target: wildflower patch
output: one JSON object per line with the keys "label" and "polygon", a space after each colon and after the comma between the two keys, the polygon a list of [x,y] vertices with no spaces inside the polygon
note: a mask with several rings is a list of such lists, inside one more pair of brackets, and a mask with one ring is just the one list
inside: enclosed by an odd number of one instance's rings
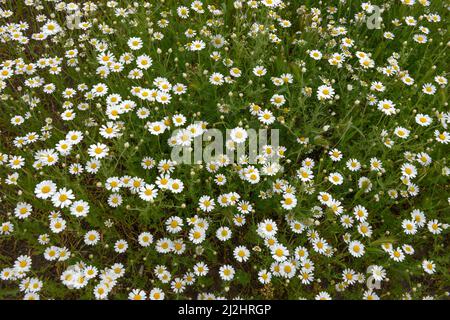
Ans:
{"label": "wildflower patch", "polygon": [[[353,1],[209,0],[122,1],[0,0],[0,299],[119,299],[142,300],[185,299],[368,299],[448,299],[450,283],[449,224],[449,152],[448,63],[447,4],[438,0]],[[270,305],[248,303],[244,308],[230,304],[224,314],[267,314]],[[186,304],[179,312],[214,316],[215,310]]]}

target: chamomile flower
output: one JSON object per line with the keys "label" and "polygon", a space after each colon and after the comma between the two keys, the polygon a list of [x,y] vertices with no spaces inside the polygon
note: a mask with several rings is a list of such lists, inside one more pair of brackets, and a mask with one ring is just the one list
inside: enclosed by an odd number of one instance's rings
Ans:
{"label": "chamomile flower", "polygon": [[266,68],[263,66],[257,66],[255,67],[254,67],[252,71],[255,76],[260,77],[264,76],[267,72]]}
{"label": "chamomile flower", "polygon": [[330,86],[326,85],[321,85],[317,90],[317,96],[319,100],[325,100],[332,99],[335,93],[334,89]]}
{"label": "chamomile flower", "polygon": [[225,281],[229,281],[233,280],[235,273],[235,269],[230,265],[224,265],[219,268],[219,275],[221,279]]}
{"label": "chamomile flower", "polygon": [[208,196],[202,196],[199,200],[199,206],[201,210],[206,212],[210,212],[214,209],[215,203],[214,199]]}
{"label": "chamomile flower", "polygon": [[114,246],[114,250],[118,253],[125,253],[128,248],[128,243],[124,240],[119,240],[115,242]]}
{"label": "chamomile flower", "polygon": [[237,246],[233,251],[234,258],[239,262],[247,262],[250,256],[250,251],[244,246]]}
{"label": "chamomile flower", "polygon": [[75,195],[74,195],[72,190],[70,189],[62,188],[60,189],[59,189],[52,195],[51,200],[54,206],[58,208],[63,208],[67,207],[72,204],[73,200],[75,199]]}
{"label": "chamomile flower", "polygon": [[230,239],[232,235],[232,232],[230,228],[226,227],[220,227],[216,232],[216,237],[221,241],[226,241]]}
{"label": "chamomile flower", "polygon": [[343,177],[340,173],[336,172],[332,173],[328,176],[328,181],[334,185],[341,185],[343,182]]}
{"label": "chamomile flower", "polygon": [[286,260],[289,255],[289,252],[287,248],[281,244],[275,244],[270,248],[273,259],[279,262],[282,262]]}
{"label": "chamomile flower", "polygon": [[348,247],[349,249],[350,254],[354,257],[356,257],[358,258],[363,256],[365,252],[365,248],[363,244],[360,242],[355,240],[350,242]]}
{"label": "chamomile flower", "polygon": [[422,265],[423,270],[427,273],[429,274],[433,274],[435,273],[436,269],[435,263],[431,260],[423,260]]}
{"label": "chamomile flower", "polygon": [[89,203],[83,200],[78,200],[76,201],[75,201],[71,204],[70,211],[71,214],[77,217],[85,217],[88,215],[90,208]]}
{"label": "chamomile flower", "polygon": [[147,247],[151,245],[153,242],[153,236],[151,233],[147,232],[143,232],[139,235],[138,240],[139,244],[143,247]]}
{"label": "chamomile flower", "polygon": [[237,143],[244,143],[248,136],[247,132],[243,128],[239,127],[232,129],[230,133],[230,136],[233,141]]}
{"label": "chamomile flower", "polygon": [[14,210],[14,212],[15,216],[19,219],[25,219],[29,217],[31,215],[32,211],[32,207],[29,203],[23,202],[18,202]]}
{"label": "chamomile flower", "polygon": [[267,284],[271,282],[272,276],[272,274],[268,271],[265,269],[258,271],[258,278],[259,282],[263,284]]}

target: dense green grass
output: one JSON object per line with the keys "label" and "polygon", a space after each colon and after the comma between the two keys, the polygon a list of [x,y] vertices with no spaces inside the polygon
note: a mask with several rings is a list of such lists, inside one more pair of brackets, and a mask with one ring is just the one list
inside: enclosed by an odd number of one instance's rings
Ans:
{"label": "dense green grass", "polygon": [[[369,296],[383,299],[424,298],[448,299],[450,285],[448,240],[449,206],[448,129],[449,117],[447,84],[448,10],[442,1],[433,0],[427,7],[418,2],[410,7],[398,0],[372,3],[383,8],[381,29],[369,29],[364,21],[355,21],[355,16],[365,14],[359,1],[345,1],[332,8],[317,1],[290,1],[272,10],[257,0],[258,8],[251,8],[247,2],[237,9],[231,1],[203,1],[204,13],[196,13],[191,7],[191,1],[169,1],[134,4],[130,1],[118,1],[115,8],[108,7],[106,1],[95,2],[98,9],[85,13],[81,21],[93,24],[88,30],[66,28],[66,12],[50,1],[42,1],[42,6],[28,5],[23,1],[2,1],[0,7],[13,13],[0,19],[0,61],[5,69],[12,60],[11,75],[2,80],[0,123],[1,136],[0,153],[6,161],[0,161],[0,223],[11,222],[15,231],[0,234],[0,268],[7,271],[22,254],[32,258],[32,268],[22,277],[0,281],[0,298],[93,299],[99,284],[111,283],[108,299],[127,299],[132,289],[143,289],[148,297],[153,288],[161,289],[166,299],[201,298],[209,297],[281,299],[316,298],[325,291],[332,299],[361,299]],[[268,128],[280,130],[280,145],[286,148],[285,157],[279,160],[284,169],[273,176],[261,175],[260,183],[252,184],[240,178],[239,169],[247,166],[231,164],[211,174],[205,164],[178,164],[170,176],[185,183],[181,193],[160,190],[154,202],[144,201],[124,187],[119,192],[124,202],[116,209],[107,204],[112,192],[104,186],[109,177],[140,177],[150,184],[159,177],[157,166],[147,170],[141,166],[142,158],[149,156],[157,162],[170,159],[171,149],[168,143],[173,126],[161,135],[151,135],[145,124],[182,113],[188,119],[183,127],[198,121],[206,121],[206,127],[224,130],[239,127],[250,129]],[[258,223],[271,218],[279,228],[274,239],[287,248],[297,271],[291,278],[273,275],[270,283],[262,284],[258,279],[258,272],[263,269],[270,271],[275,260],[264,240],[257,232]],[[145,54],[154,61],[139,79],[130,79],[127,74],[137,66],[135,61],[123,65],[123,70],[103,78],[97,74],[99,50],[95,42],[104,42],[116,59],[128,51],[136,57]],[[37,198],[34,187],[43,180],[51,180],[59,187],[73,190],[76,200],[86,200],[91,208],[84,219],[73,216],[68,208],[56,208],[51,201]],[[98,276],[79,289],[70,289],[59,279],[64,271],[80,261],[101,271],[119,262],[124,266],[125,275],[112,282]],[[171,84],[182,83],[188,88],[186,93],[172,96],[170,104],[147,101],[131,94],[132,87],[155,88],[153,80],[164,76]],[[38,169],[33,167],[37,150],[54,149],[70,130],[82,131],[84,138],[67,156],[60,155],[56,164]],[[89,145],[102,142],[110,148],[97,173],[70,174],[69,165],[76,163],[85,166],[90,159]],[[235,191],[254,207],[243,226],[234,225],[233,220],[238,211],[235,205],[223,207],[218,204],[218,196]],[[369,214],[366,221],[373,230],[370,238],[359,234],[357,219],[348,230],[340,223],[343,215],[353,216],[353,209],[358,205],[364,206]],[[171,280],[185,276],[201,260],[209,266],[209,272],[177,294],[171,287]],[[116,93],[124,100],[134,100],[137,108],[113,120],[108,118],[106,97]],[[305,260],[294,259],[297,246],[305,246],[314,265],[312,283],[303,285],[299,277]],[[197,245],[188,239],[191,227],[186,220],[197,215],[209,223],[204,241]],[[16,65],[38,63],[41,58],[61,58],[60,71],[52,75],[48,66],[28,74],[20,71]],[[289,211],[281,206],[282,195],[289,191],[273,193],[273,184],[283,178],[294,190],[297,205]],[[182,239],[187,248],[183,254],[156,252],[155,243],[165,237],[174,240]],[[406,234],[401,221],[410,218],[414,209],[425,213],[426,222],[415,234]],[[367,270],[370,265],[382,266],[387,273],[379,289],[368,290],[365,279],[372,274]],[[49,20],[57,21],[63,31],[42,41],[30,39]],[[415,252],[398,263],[381,246],[388,242],[396,248],[411,244]],[[43,252],[51,246],[66,247],[72,255],[66,261],[47,261]],[[248,108],[253,103],[271,111],[277,120],[266,127]],[[243,73],[231,82],[215,87],[208,79],[216,71],[227,77],[234,66]],[[314,159],[313,180],[307,185],[296,176],[305,158]],[[123,127],[121,136],[106,140],[99,132],[100,127],[114,120]],[[379,100],[391,100],[399,111],[396,115],[386,115],[370,102],[370,94]],[[318,201],[319,192],[327,192],[342,204],[343,212],[336,215],[329,205]],[[332,251],[331,257],[317,252],[313,248],[313,231],[326,240]],[[49,214],[58,210],[67,224],[61,233],[51,232]],[[34,88],[26,85],[27,80],[37,76],[56,86],[53,93],[44,93],[42,86]],[[365,245],[365,254],[358,258],[351,255],[345,234]],[[179,233],[170,234],[164,225],[172,215],[182,218],[185,224]],[[14,145],[14,140],[31,132],[49,136],[23,146]],[[91,99],[84,94],[100,82],[106,85],[109,94]],[[345,269],[352,269],[362,279],[339,289]],[[35,295],[20,286],[29,278],[39,279],[44,285]],[[205,194],[216,201],[215,209],[207,213],[199,209],[198,201]],[[32,205],[32,214],[20,220],[13,212],[21,201]],[[238,262],[232,254],[236,246],[244,246],[251,252],[248,262]],[[237,271],[233,280],[224,282],[219,275],[219,267],[228,264]],[[409,181],[402,181],[401,166],[406,163],[413,164],[418,174]],[[317,89],[326,83],[336,91],[332,99],[318,100]],[[26,22],[29,27],[20,33],[29,40],[25,45],[11,39],[20,22]],[[102,239],[94,246],[87,245],[83,238],[90,229],[98,231]],[[231,239],[222,243],[216,236],[216,229],[227,225],[233,232]],[[154,270],[157,265],[165,265],[172,278],[167,284],[160,280]],[[136,239],[145,230],[153,235],[154,243],[143,248]],[[373,68],[362,68],[356,52],[365,52],[375,64]],[[74,119],[66,122],[61,116],[66,102],[73,103]],[[275,86],[270,78],[291,74],[293,82]],[[22,156],[26,162],[21,168],[13,169],[6,158]],[[417,114],[428,114],[433,120],[429,126],[420,126],[415,119]],[[227,42],[222,48],[214,48],[210,42],[213,35],[222,35]],[[334,54],[342,55],[349,53],[340,68],[327,60]],[[199,51],[188,50],[188,44],[194,40],[203,40],[207,47]],[[362,164],[361,170],[353,172],[347,168],[346,161],[355,158]],[[143,43],[139,50],[130,50],[128,39],[139,36]],[[126,253],[116,253],[114,243],[121,239],[128,241]],[[327,179],[332,172],[340,172],[343,184],[333,185]],[[289,226],[290,218],[302,224],[305,230],[297,235]],[[279,108],[270,102],[274,94],[283,95],[287,102]],[[190,8],[189,18],[183,19],[177,15],[177,8],[182,5]],[[433,160],[427,166],[416,161],[419,153],[426,153]],[[432,274],[426,273],[422,265],[423,260],[434,262],[436,268]],[[435,219],[441,224],[439,233],[431,233],[427,223]],[[419,44],[413,36],[426,33],[420,27],[428,27],[427,42]],[[65,53],[74,49],[78,50],[77,62],[71,65]],[[335,148],[342,152],[343,159],[333,162],[328,153]],[[411,131],[405,140],[393,132],[398,126]],[[256,77],[252,69],[262,65],[268,70],[264,77]],[[382,68],[397,65],[398,71],[392,76],[383,75]],[[213,182],[217,173],[225,175],[228,182],[222,186]],[[358,186],[361,176],[371,180],[371,190]],[[437,91],[425,95],[421,86],[431,82]],[[10,121],[17,115],[27,118],[23,124],[14,127]],[[146,106],[150,115],[140,120],[135,111]],[[382,162],[382,172],[371,169],[372,158]],[[354,42],[348,50],[339,45],[346,36]],[[370,88],[376,80],[386,87],[382,93]],[[68,87],[78,91],[73,97],[65,98],[62,93]],[[19,173],[17,184],[7,184],[8,175]],[[333,35],[332,25],[345,28],[346,34]],[[312,50],[319,50],[323,56],[319,61],[309,57]],[[416,195],[407,192],[408,182],[420,189]],[[131,11],[126,17],[116,16],[118,7]],[[37,241],[42,233],[50,235],[47,245]],[[408,74],[415,80],[409,87],[401,79]],[[429,22],[428,14],[440,15],[440,22]],[[251,33],[253,23],[259,23],[263,32]],[[288,20],[292,26],[282,29],[278,19]],[[383,142],[384,131],[394,144],[389,147]],[[189,27],[198,33],[192,39],[185,36]],[[406,25],[405,17],[415,17],[416,25]],[[315,206],[322,207],[323,215],[313,215]],[[222,56],[217,62],[210,56],[215,50]],[[384,37],[386,31],[396,35],[391,41]],[[85,83],[89,89],[83,92],[76,88]],[[437,83],[435,76],[442,76],[446,84]],[[165,37],[156,41],[154,32],[159,32]],[[160,27],[161,18],[169,22],[166,27]],[[85,111],[77,107],[84,103],[89,106]],[[222,13],[214,16],[212,5]],[[29,103],[30,98],[40,99],[36,104]],[[397,199],[389,195],[393,190],[398,193]],[[106,25],[112,28],[111,32],[103,32]]]}

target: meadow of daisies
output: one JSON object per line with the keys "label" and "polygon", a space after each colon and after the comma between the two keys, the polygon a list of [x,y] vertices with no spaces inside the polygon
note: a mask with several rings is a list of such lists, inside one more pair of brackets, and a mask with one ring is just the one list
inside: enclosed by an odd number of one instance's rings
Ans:
{"label": "meadow of daisies", "polygon": [[[120,1],[0,0],[0,299],[419,299],[448,299],[450,288],[449,224],[450,220],[449,110],[447,100],[448,3],[436,0],[313,1],[251,0],[178,0]],[[172,158],[173,147],[206,149],[212,140],[204,137],[212,129],[232,132],[223,140],[224,153],[216,152],[212,159],[182,163]],[[269,140],[257,149],[256,162],[245,155],[234,158],[228,153],[249,145],[249,130],[266,129],[280,134],[276,144]]]}

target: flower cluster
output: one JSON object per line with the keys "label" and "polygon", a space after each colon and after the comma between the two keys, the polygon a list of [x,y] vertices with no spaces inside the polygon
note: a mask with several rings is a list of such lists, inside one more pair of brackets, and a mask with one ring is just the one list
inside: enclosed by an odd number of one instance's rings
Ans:
{"label": "flower cluster", "polygon": [[[21,0],[0,2],[0,253],[0,298],[47,299],[347,299],[448,299],[450,256],[448,249],[450,111],[447,104],[448,40],[445,23],[446,3],[435,0],[411,0],[371,2],[341,1],[339,5],[321,1],[245,0],[226,1],[80,1]],[[211,146],[213,129],[224,133],[223,148],[210,159],[197,159],[185,164],[173,158],[172,150],[208,150]],[[279,141],[265,141],[254,151],[252,130],[279,131]]]}

